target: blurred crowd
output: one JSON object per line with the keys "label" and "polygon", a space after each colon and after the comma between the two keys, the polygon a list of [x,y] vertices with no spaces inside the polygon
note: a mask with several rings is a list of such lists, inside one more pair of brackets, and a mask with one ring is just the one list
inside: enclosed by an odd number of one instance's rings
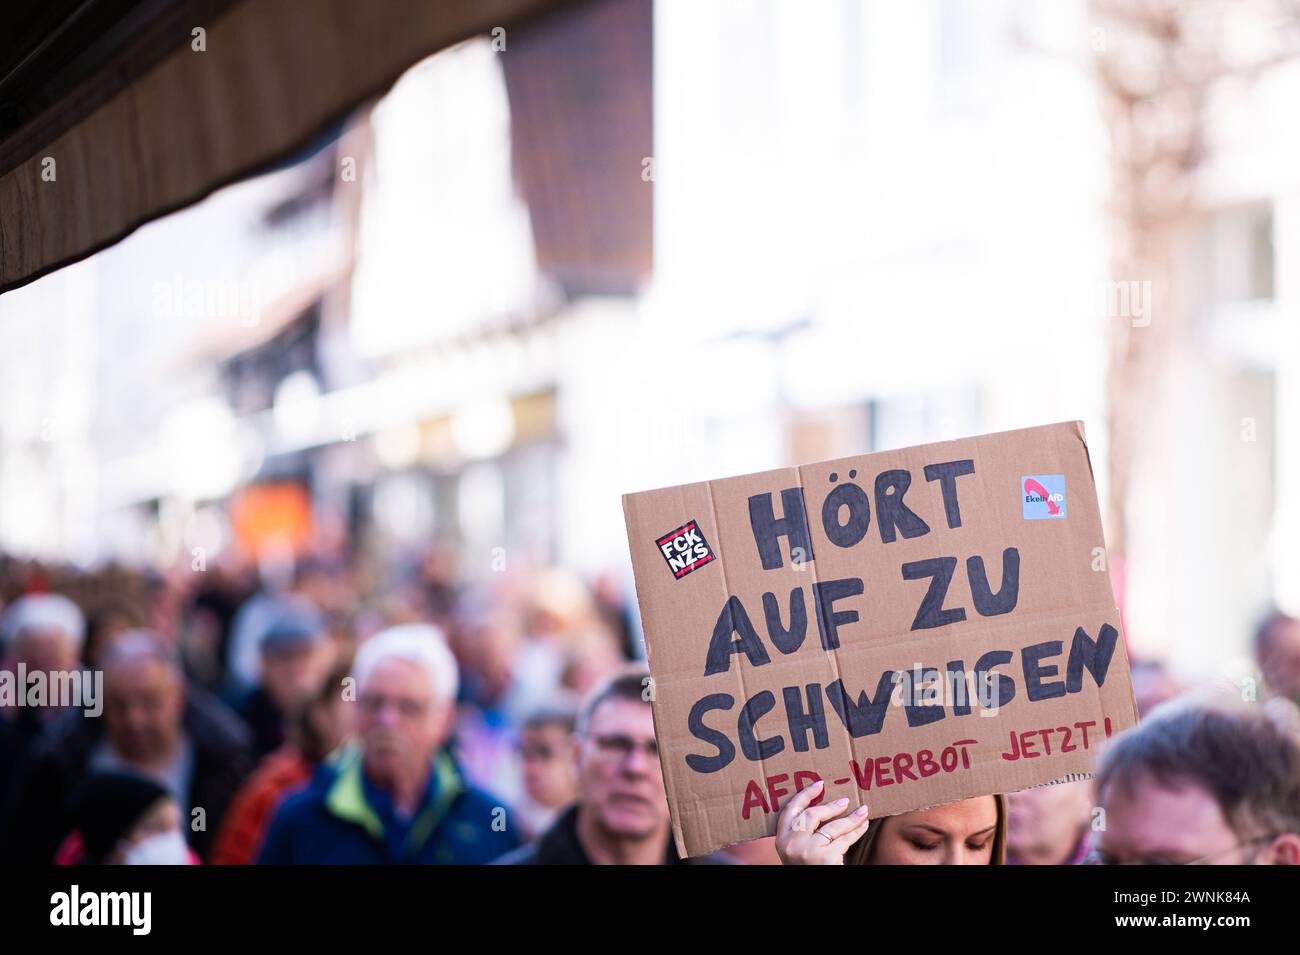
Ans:
{"label": "blurred crowd", "polygon": [[461,581],[450,553],[433,547],[399,567],[378,570],[362,557],[312,552],[277,565],[224,563],[150,574],[111,565],[94,571],[0,557],[0,672],[31,675],[84,674],[88,693],[102,680],[99,700],[5,700],[0,710],[0,861],[35,864],[592,863],[1004,862],[1021,863],[1243,861],[1300,862],[1300,621],[1270,613],[1254,637],[1259,685],[1235,685],[1213,697],[1182,685],[1157,663],[1134,661],[1134,689],[1143,720],[1107,749],[1098,777],[912,813],[868,824],[806,791],[781,815],[791,832],[685,860],[674,849],[634,603],[613,577],[587,581],[556,567],[529,567],[477,585]]}

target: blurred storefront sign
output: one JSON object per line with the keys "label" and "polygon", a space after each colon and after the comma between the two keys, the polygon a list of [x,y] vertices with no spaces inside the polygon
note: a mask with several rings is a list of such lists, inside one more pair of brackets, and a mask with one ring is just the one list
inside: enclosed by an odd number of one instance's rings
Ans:
{"label": "blurred storefront sign", "polygon": [[310,495],[304,486],[295,482],[272,482],[252,485],[235,493],[230,503],[230,519],[236,539],[252,557],[259,559],[270,553],[278,554],[286,551],[299,555],[311,539],[313,521]]}

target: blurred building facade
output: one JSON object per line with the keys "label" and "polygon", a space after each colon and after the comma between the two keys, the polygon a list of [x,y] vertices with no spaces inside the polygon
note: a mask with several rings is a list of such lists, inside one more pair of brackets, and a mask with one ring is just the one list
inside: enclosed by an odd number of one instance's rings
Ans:
{"label": "blurred building facade", "polygon": [[1147,636],[1153,655],[1177,659],[1190,669],[1236,680],[1248,666],[1250,629],[1271,603],[1292,614],[1300,613],[1300,426],[1300,332],[1296,281],[1300,267],[1300,135],[1276,119],[1300,91],[1300,62],[1293,58],[1246,82],[1225,79],[1214,87],[1204,114],[1204,162],[1195,174],[1192,210],[1179,238],[1174,314],[1151,316],[1164,330],[1153,399],[1140,412],[1145,439],[1127,511],[1130,531],[1129,626]]}
{"label": "blurred building facade", "polygon": [[[463,43],[413,68],[384,99],[290,166],[228,189],[92,258],[0,299],[0,548],[91,563],[111,557],[163,564],[236,545],[258,553],[349,541],[399,555],[443,541],[472,578],[521,562],[558,562],[589,574],[627,566],[622,492],[1057,420],[1083,419],[1106,498],[1107,134],[1086,60],[1092,36],[1085,2],[923,0],[917,3],[612,0],[521,32]],[[1216,113],[1216,161],[1204,174],[1201,223],[1186,245],[1196,318],[1168,344],[1165,396],[1152,409],[1139,486],[1130,490],[1123,598],[1135,651],[1210,672],[1244,650],[1250,619],[1270,596],[1295,602],[1300,550],[1300,398],[1292,285],[1299,213],[1297,135],[1274,121],[1299,79],[1289,72]]]}

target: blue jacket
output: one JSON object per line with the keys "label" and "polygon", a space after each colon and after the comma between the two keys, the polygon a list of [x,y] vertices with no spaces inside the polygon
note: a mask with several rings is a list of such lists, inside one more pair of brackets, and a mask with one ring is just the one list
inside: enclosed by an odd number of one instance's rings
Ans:
{"label": "blue jacket", "polygon": [[360,750],[346,750],[337,760],[322,766],[306,789],[286,798],[274,815],[257,862],[263,864],[485,864],[520,844],[500,801],[464,782],[451,757],[445,751],[435,759],[424,804],[408,825],[398,820],[385,793],[376,789],[363,774]]}

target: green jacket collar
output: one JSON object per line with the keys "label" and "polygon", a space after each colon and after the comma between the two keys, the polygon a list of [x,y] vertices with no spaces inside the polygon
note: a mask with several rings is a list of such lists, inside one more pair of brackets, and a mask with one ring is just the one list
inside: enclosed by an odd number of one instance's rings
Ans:
{"label": "green jacket collar", "polygon": [[[344,749],[333,758],[339,770],[326,795],[325,802],[327,810],[337,817],[360,826],[373,838],[379,841],[384,839],[383,825],[379,816],[366,800],[362,778],[363,768],[362,750],[354,745]],[[466,787],[450,755],[444,749],[434,758],[431,770],[433,775],[432,798],[412,824],[406,846],[407,851],[413,854],[419,850],[444,817],[457,796],[464,792]]]}

